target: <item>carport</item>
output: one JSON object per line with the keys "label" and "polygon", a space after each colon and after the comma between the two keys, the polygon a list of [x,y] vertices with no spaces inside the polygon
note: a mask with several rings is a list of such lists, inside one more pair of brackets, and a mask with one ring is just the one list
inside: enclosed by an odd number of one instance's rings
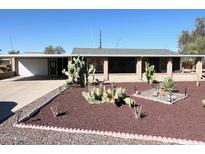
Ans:
{"label": "carport", "polygon": [[12,71],[16,73],[16,75],[23,76],[21,77],[40,76],[44,76],[59,77],[63,76],[62,71],[65,67],[66,69],[68,64],[69,55],[62,55],[54,54],[56,55],[48,54],[17,54],[15,55],[0,55],[0,57],[5,58],[9,58],[11,59],[12,67]]}
{"label": "carport", "polygon": [[33,58],[28,57],[26,58],[18,58],[17,61],[17,71],[16,71],[18,75],[25,77],[32,76],[62,76],[62,70],[67,67],[68,62],[67,58],[62,57],[42,58]]}

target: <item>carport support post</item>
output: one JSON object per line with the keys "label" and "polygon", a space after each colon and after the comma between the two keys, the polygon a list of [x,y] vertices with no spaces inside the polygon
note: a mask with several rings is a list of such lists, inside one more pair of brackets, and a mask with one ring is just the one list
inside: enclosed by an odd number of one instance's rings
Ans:
{"label": "carport support post", "polygon": [[197,57],[196,60],[196,76],[197,82],[197,86],[199,86],[199,81],[201,77],[202,73],[202,58],[201,57]]}
{"label": "carport support post", "polygon": [[108,58],[106,58],[108,57],[104,58],[104,63],[103,67],[104,73],[104,80],[107,81],[109,80],[109,76],[108,67]]}
{"label": "carport support post", "polygon": [[72,57],[68,57],[68,65],[70,65],[72,61]]}
{"label": "carport support post", "polygon": [[172,58],[168,58],[167,67],[167,73],[168,77],[172,78],[173,76],[173,69]]}
{"label": "carport support post", "polygon": [[136,60],[136,72],[137,80],[141,80],[142,78],[142,58],[141,57],[137,57]]}
{"label": "carport support post", "polygon": [[16,72],[16,65],[15,58],[13,58],[11,59],[12,71],[15,72]]}

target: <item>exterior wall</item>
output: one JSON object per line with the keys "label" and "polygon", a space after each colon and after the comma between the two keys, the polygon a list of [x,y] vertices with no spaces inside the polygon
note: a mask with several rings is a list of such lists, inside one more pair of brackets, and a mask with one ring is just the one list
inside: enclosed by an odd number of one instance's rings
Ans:
{"label": "exterior wall", "polygon": [[173,80],[176,81],[196,81],[197,79],[197,77],[196,73],[173,73]]}
{"label": "exterior wall", "polygon": [[11,72],[0,73],[0,80],[3,79],[9,78],[15,76],[15,72],[11,71]]}
{"label": "exterior wall", "polygon": [[39,58],[24,58],[20,59],[19,57],[18,62],[18,74],[21,76],[27,77],[30,76],[42,76],[40,75],[44,76],[48,75],[48,61],[47,59]]}
{"label": "exterior wall", "polygon": [[[142,80],[137,80],[136,77],[136,73],[110,73],[109,76],[109,81],[112,82],[147,82],[145,75],[144,73],[143,76]],[[196,73],[173,73],[173,77],[174,81],[196,81]],[[165,77],[169,76],[166,74],[168,73],[156,73],[156,80],[159,81],[163,81]],[[104,77],[103,78],[103,73],[99,74],[95,74],[94,78],[99,80],[102,81],[103,81]]]}

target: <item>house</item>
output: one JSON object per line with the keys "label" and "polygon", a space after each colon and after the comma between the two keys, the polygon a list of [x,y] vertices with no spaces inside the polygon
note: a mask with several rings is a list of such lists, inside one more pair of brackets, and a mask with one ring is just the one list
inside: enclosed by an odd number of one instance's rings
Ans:
{"label": "house", "polygon": [[[94,64],[96,68],[96,72],[95,77],[101,80],[120,81],[134,81],[145,80],[143,73],[144,73],[145,69],[145,63],[147,62],[155,66],[157,77],[158,80],[162,80],[166,75],[172,77],[176,80],[196,80],[197,76],[202,76],[202,62],[204,59],[205,55],[182,55],[173,51],[166,49],[131,49],[109,48],[74,48],[70,55],[64,54],[29,54],[7,55],[0,55],[0,58],[12,58],[12,69],[18,75],[27,77],[28,76],[62,76],[62,69],[67,67],[67,65],[71,62],[71,58],[77,56],[84,56],[88,64]],[[196,70],[188,73],[183,73],[181,65],[181,58],[196,58]]]}

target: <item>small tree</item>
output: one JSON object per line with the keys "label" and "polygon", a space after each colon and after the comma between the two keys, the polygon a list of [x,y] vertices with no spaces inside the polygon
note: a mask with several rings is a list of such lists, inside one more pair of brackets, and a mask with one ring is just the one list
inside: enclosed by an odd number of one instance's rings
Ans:
{"label": "small tree", "polygon": [[154,65],[150,65],[149,63],[146,63],[145,72],[146,77],[148,84],[152,84],[155,78],[155,70]]}
{"label": "small tree", "polygon": [[19,54],[20,52],[21,51],[12,50],[7,53],[9,54]]}
{"label": "small tree", "polygon": [[87,65],[85,62],[83,57],[79,57],[75,58],[76,57],[72,58],[72,60],[71,64],[68,65],[67,72],[64,68],[62,72],[68,77],[67,84],[73,84],[82,86],[82,87],[87,85],[89,77],[92,73],[93,76],[95,72],[95,69],[93,65]]}
{"label": "small tree", "polygon": [[64,54],[66,51],[60,46],[54,47],[50,45],[51,46],[49,46],[44,49],[44,53],[47,54]]}

